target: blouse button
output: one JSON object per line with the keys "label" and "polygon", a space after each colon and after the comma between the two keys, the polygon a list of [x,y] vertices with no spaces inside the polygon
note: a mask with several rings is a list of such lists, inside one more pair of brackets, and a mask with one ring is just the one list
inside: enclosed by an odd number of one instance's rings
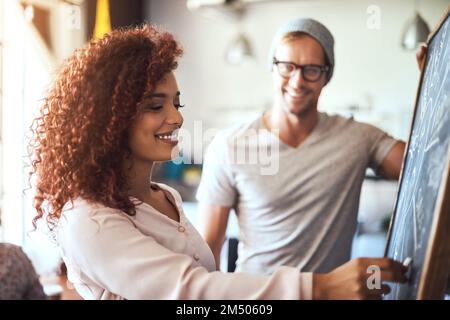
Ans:
{"label": "blouse button", "polygon": [[179,232],[184,232],[185,230],[186,229],[182,226],[179,226],[178,229]]}
{"label": "blouse button", "polygon": [[197,262],[200,258],[201,257],[197,254],[194,254],[194,258]]}

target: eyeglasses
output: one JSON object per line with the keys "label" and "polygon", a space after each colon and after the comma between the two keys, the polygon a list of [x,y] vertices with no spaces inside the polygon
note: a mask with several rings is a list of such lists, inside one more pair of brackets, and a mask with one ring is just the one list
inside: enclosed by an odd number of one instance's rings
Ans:
{"label": "eyeglasses", "polygon": [[329,71],[329,66],[325,66],[312,64],[306,65],[300,65],[290,62],[285,62],[274,59],[273,64],[277,67],[279,75],[285,78],[289,78],[293,76],[298,68],[301,72],[302,78],[307,81],[312,82],[316,82],[321,78],[322,74]]}

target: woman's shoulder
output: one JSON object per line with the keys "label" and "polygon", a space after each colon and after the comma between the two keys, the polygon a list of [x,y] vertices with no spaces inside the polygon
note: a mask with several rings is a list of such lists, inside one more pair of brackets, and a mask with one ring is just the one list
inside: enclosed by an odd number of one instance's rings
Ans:
{"label": "woman's shoulder", "polygon": [[77,198],[66,204],[57,225],[56,239],[60,247],[78,246],[82,247],[88,245],[91,240],[102,231],[101,233],[114,231],[117,226],[126,226],[135,227],[133,220],[134,217],[129,216],[119,209],[111,208],[98,203],[94,203],[81,198]]}
{"label": "woman's shoulder", "polygon": [[158,183],[154,182],[152,183],[155,184],[162,189],[168,191],[174,197],[178,204],[182,204],[182,199],[180,193],[175,189],[166,184],[162,183]]}
{"label": "woman's shoulder", "polygon": [[63,208],[61,217],[73,219],[73,218],[90,216],[95,213],[98,212],[110,211],[114,211],[114,209],[105,206],[99,203],[95,202],[89,201],[81,197],[68,201]]}
{"label": "woman's shoulder", "polygon": [[91,225],[98,227],[101,224],[110,219],[117,219],[115,218],[130,220],[132,219],[119,209],[108,207],[100,203],[87,200],[80,197],[69,202],[65,205],[60,218],[59,225],[61,227],[77,229],[83,229]]}

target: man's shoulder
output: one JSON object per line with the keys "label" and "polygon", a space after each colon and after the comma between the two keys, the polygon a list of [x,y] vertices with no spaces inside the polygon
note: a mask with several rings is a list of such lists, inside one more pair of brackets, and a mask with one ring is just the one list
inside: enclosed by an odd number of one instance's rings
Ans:
{"label": "man's shoulder", "polygon": [[226,159],[235,152],[236,148],[244,146],[251,141],[253,142],[258,141],[257,137],[261,134],[262,124],[262,115],[258,115],[244,120],[229,127],[217,131],[216,133],[208,145],[207,150],[207,158],[211,159],[213,158],[225,160]]}
{"label": "man's shoulder", "polygon": [[379,130],[374,125],[361,121],[357,120],[352,116],[348,116],[337,114],[320,113],[325,120],[325,126],[326,130],[335,130],[338,132],[342,132],[346,131],[363,133],[361,132],[369,131],[375,129]]}
{"label": "man's shoulder", "polygon": [[226,145],[230,147],[234,146],[237,142],[250,136],[258,134],[262,128],[262,115],[258,115],[241,121],[235,124],[217,131],[217,132],[212,140],[211,145],[223,146]]}
{"label": "man's shoulder", "polygon": [[257,130],[262,129],[261,124],[262,119],[262,115],[257,115],[241,121],[233,125],[223,129],[219,131],[219,134],[224,137],[230,138],[231,137],[240,137],[246,135],[250,132],[256,131]]}

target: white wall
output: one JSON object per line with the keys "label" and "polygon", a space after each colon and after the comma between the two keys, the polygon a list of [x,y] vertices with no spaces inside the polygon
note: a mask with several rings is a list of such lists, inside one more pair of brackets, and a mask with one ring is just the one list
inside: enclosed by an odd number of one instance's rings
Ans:
{"label": "white wall", "polygon": [[48,237],[40,232],[29,232],[33,229],[31,221],[35,214],[33,207],[33,190],[29,190],[28,175],[29,170],[26,146],[30,135],[29,128],[41,105],[43,97],[57,67],[57,63],[67,57],[68,52],[81,45],[83,41],[81,37],[84,28],[76,29],[69,23],[71,16],[67,10],[68,5],[54,0],[35,0],[31,2],[41,4],[45,8],[50,10],[50,27],[56,51],[50,52],[32,23],[26,20],[18,1],[2,1],[0,20],[2,41],[1,72],[2,82],[1,110],[0,173],[1,178],[0,199],[1,213],[0,240],[23,246],[33,263],[37,271],[41,274],[54,271],[59,259],[59,254],[54,244],[49,241]]}
{"label": "white wall", "polygon": [[[403,139],[407,138],[419,76],[414,53],[402,50],[400,46],[401,33],[406,22],[414,13],[414,0],[389,0],[275,1],[251,5],[239,23],[208,17],[200,12],[188,12],[185,0],[152,0],[146,9],[148,20],[164,27],[175,34],[184,47],[185,53],[177,73],[183,99],[187,106],[184,110],[185,128],[192,129],[192,122],[196,119],[203,119],[205,127],[223,127],[270,106],[272,93],[271,76],[266,67],[266,56],[272,37],[278,26],[288,19],[302,16],[315,18],[324,23],[332,32],[335,38],[336,67],[332,81],[323,91],[319,105],[320,110],[332,112],[348,113],[348,106],[353,105],[372,109],[355,114],[356,118],[372,123]],[[240,67],[225,65],[224,53],[228,44],[239,31],[243,31],[251,41],[256,57],[253,64]],[[432,29],[450,2],[446,0],[434,0],[419,2],[419,11]],[[370,16],[366,10],[372,5],[378,6],[381,14],[380,29],[369,29],[366,24]]]}

